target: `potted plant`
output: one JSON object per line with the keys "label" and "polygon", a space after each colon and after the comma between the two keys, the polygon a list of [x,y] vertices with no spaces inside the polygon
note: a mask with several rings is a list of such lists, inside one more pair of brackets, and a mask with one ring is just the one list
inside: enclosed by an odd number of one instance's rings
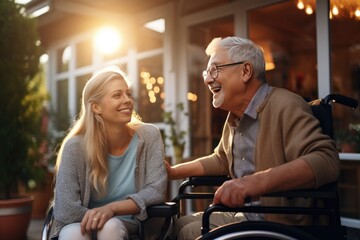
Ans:
{"label": "potted plant", "polygon": [[338,131],[337,130],[336,139],[340,149],[339,150],[344,153],[359,153],[360,151],[360,124],[358,123],[350,123],[347,129]]}
{"label": "potted plant", "polygon": [[[37,152],[34,148],[38,143],[39,129],[39,121],[42,110],[42,97],[38,95],[39,85],[34,77],[39,71],[39,58],[41,54],[41,50],[37,33],[35,20],[25,16],[23,11],[19,5],[15,4],[13,0],[0,1],[0,79],[1,83],[0,92],[0,110],[1,114],[0,121],[0,139],[1,143],[0,152],[0,205],[6,208],[2,213],[0,217],[0,236],[6,236],[7,239],[26,239],[26,232],[30,219],[31,210],[32,198],[31,196],[24,197],[19,195],[19,183],[27,184],[29,180],[34,178],[34,174],[37,172],[34,162]],[[16,208],[18,203],[23,203],[26,205]],[[15,226],[10,225],[15,220]],[[9,213],[9,217],[4,214],[5,212]],[[17,219],[18,215],[21,219]]]}
{"label": "potted plant", "polygon": [[[170,130],[169,128],[170,135],[164,134],[164,141],[166,144],[166,138],[167,140],[168,138],[172,145],[176,162],[177,163],[181,163],[182,161],[183,154],[185,145],[185,139],[186,131],[177,128],[179,127],[173,116],[173,112],[171,111],[165,111],[163,114],[164,123],[168,125],[169,125]],[[181,114],[187,116],[187,114],[184,110],[184,104],[179,102],[176,106],[177,113],[181,115]]]}

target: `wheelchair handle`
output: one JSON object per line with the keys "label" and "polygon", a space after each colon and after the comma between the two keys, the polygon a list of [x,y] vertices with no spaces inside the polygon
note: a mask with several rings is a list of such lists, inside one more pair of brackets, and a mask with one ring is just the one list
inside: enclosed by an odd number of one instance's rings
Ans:
{"label": "wheelchair handle", "polygon": [[325,97],[326,98],[321,99],[321,103],[324,104],[329,104],[330,101],[332,101],[352,108],[355,109],[358,107],[358,100],[343,95],[337,94],[330,94]]}

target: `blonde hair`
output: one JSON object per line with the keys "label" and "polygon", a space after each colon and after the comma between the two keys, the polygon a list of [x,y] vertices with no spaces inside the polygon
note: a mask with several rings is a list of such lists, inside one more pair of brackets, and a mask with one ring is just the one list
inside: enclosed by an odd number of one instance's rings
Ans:
{"label": "blonde hair", "polygon": [[[64,139],[59,150],[56,162],[55,170],[58,171],[65,143],[72,137],[78,135],[82,135],[84,139],[86,156],[89,162],[90,170],[90,181],[98,196],[104,196],[106,189],[108,169],[107,160],[109,149],[105,127],[103,120],[100,116],[92,111],[92,104],[100,102],[105,93],[105,87],[108,83],[110,81],[114,79],[122,79],[130,86],[129,82],[122,71],[118,67],[110,66],[93,75],[87,82],[82,92],[81,107],[80,113],[77,119],[74,123],[72,127],[70,127],[67,135]],[[131,122],[127,125],[135,124],[133,123],[140,121],[138,115],[134,112]]]}

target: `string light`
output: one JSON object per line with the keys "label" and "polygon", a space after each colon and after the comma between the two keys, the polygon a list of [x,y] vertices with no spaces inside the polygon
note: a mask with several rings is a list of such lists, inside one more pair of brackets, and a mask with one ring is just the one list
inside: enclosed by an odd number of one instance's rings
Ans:
{"label": "string light", "polygon": [[[360,20],[360,1],[356,0],[349,0],[345,1],[341,0],[331,0],[330,3],[329,19],[338,18],[349,18],[351,19]],[[306,14],[310,15],[314,12],[316,7],[315,0],[296,0],[296,5],[299,10],[304,10]]]}

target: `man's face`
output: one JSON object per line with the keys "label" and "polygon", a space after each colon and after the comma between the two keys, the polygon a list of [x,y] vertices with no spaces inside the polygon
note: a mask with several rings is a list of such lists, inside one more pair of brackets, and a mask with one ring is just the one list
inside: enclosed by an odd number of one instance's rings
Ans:
{"label": "man's face", "polygon": [[[231,111],[238,106],[238,104],[245,92],[245,84],[241,80],[241,76],[242,64],[234,65],[235,66],[221,68],[217,68],[218,73],[216,78],[214,80],[209,73],[204,82],[209,88],[213,95],[213,106],[216,108],[220,108],[226,110]],[[233,63],[229,58],[226,51],[218,49],[215,54],[210,57],[207,68],[208,69],[215,66],[226,64]]]}

